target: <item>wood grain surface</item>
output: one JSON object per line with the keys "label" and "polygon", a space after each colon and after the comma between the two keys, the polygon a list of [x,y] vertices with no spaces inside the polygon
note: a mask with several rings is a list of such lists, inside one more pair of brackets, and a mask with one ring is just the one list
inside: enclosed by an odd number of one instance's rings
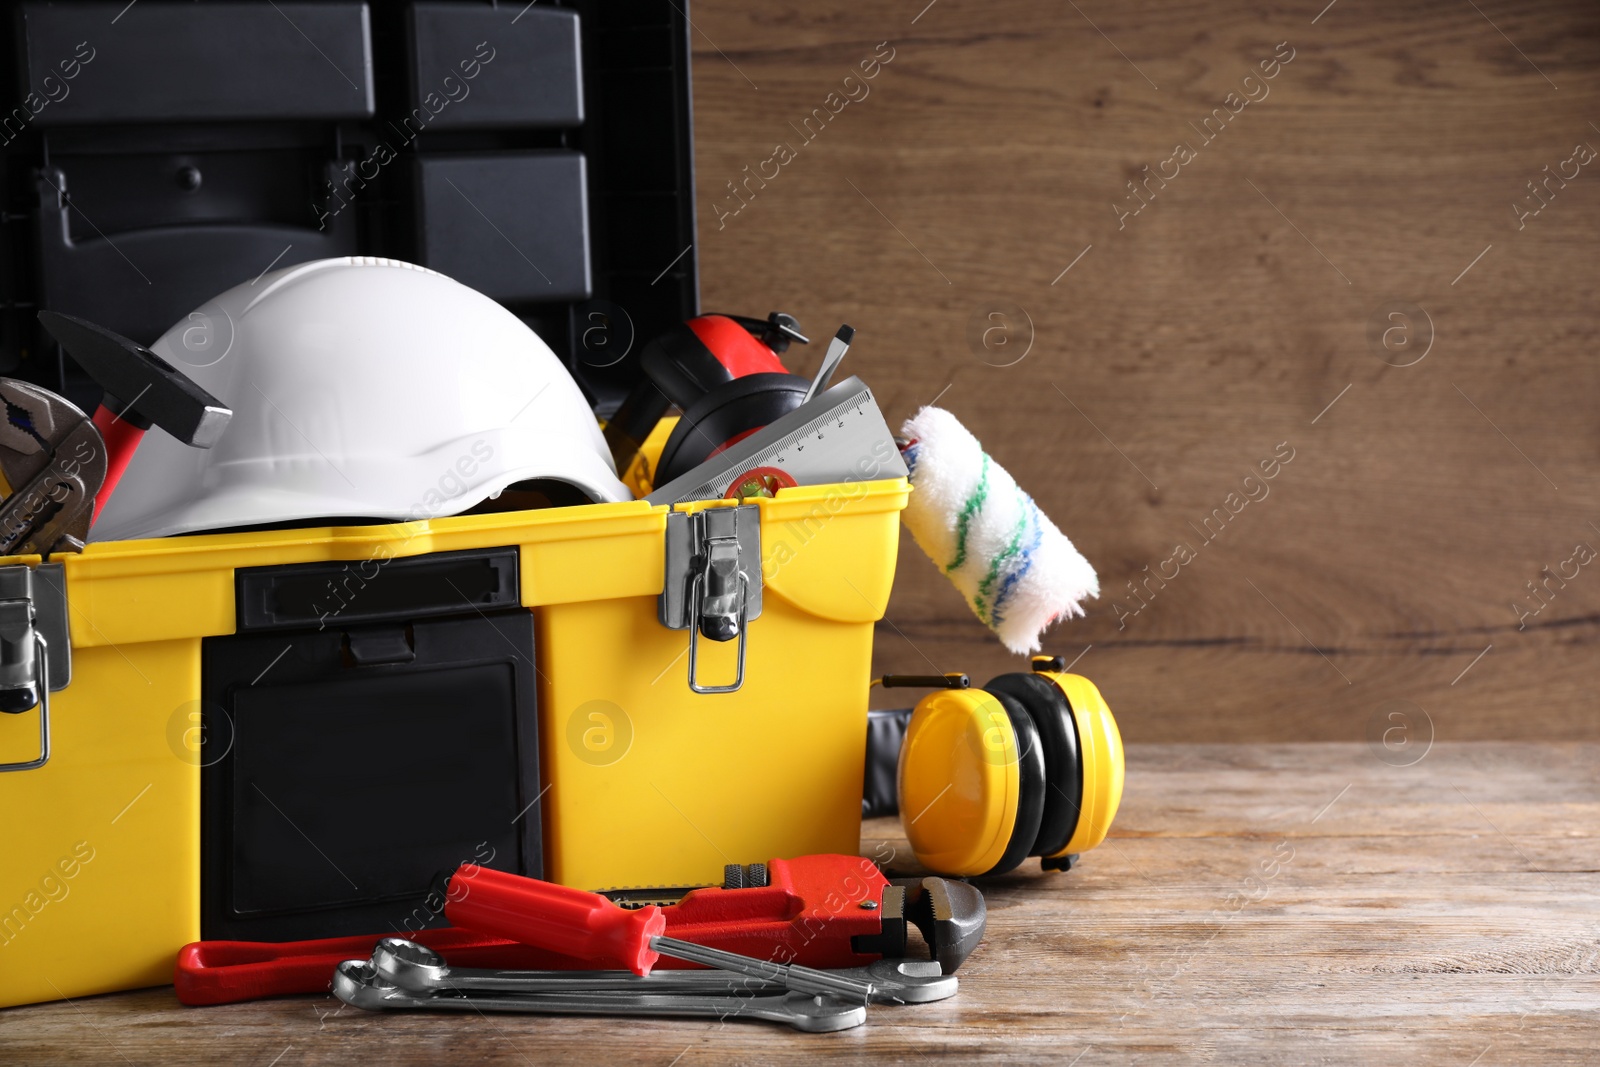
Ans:
{"label": "wood grain surface", "polygon": [[[1600,9],[1582,2],[1312,0],[1302,3],[914,0],[744,4],[706,0],[695,5],[696,133],[704,306],[758,312],[782,306],[824,337],[842,320],[861,330],[848,367],[874,385],[894,425],[934,398],[958,415],[1097,565],[1104,591],[1087,618],[1057,627],[1047,641],[1104,689],[1128,737],[1143,740],[1359,739],[1386,701],[1409,700],[1431,715],[1440,738],[1600,738],[1594,683],[1600,630],[1600,567],[1569,563],[1579,543],[1600,551],[1600,374],[1593,303],[1600,172],[1573,160],[1576,145],[1600,147]],[[881,671],[967,670],[980,680],[1016,666],[908,538],[877,656]],[[1295,457],[1261,488],[1243,480],[1284,441]],[[1146,607],[1127,588],[1159,571],[1180,544],[1197,557],[1145,587]],[[1227,521],[1208,543],[1195,529],[1217,508]],[[864,81],[857,66],[888,50],[894,57]]]}
{"label": "wood grain surface", "polygon": [[[1125,801],[1111,838],[1070,873],[1043,875],[1035,865],[984,886],[990,915],[986,941],[961,970],[958,996],[929,1006],[871,1008],[866,1026],[834,1035],[805,1035],[758,1023],[363,1014],[322,996],[186,1010],[166,988],[0,1012],[0,1061],[9,1065],[72,1063],[276,1065],[616,1063],[669,1065],[793,1062],[974,1062],[1300,1064],[1411,1063],[1485,1067],[1593,1063],[1600,1034],[1600,744],[1439,743],[1408,767],[1366,744],[1146,745],[1130,749]],[[903,868],[909,851],[892,819],[869,823],[862,853]]]}

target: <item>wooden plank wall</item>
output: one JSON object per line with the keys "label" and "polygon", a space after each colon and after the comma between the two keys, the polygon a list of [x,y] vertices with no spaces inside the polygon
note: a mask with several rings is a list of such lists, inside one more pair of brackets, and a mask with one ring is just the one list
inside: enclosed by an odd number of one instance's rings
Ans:
{"label": "wooden plank wall", "polygon": [[[781,306],[823,337],[844,320],[861,331],[849,367],[874,384],[893,423],[940,396],[1096,563],[1106,595],[1048,640],[1104,689],[1131,740],[1351,740],[1396,723],[1455,738],[1598,738],[1600,562],[1581,562],[1600,547],[1594,238],[1600,217],[1600,77],[1600,12],[1585,2],[1310,0],[1305,3],[964,0],[816,0],[758,4],[705,0],[694,5],[697,162],[704,306],[762,314]],[[878,630],[880,671],[969,670],[977,681],[1017,667],[907,536],[889,618]],[[1149,584],[1144,607],[1127,589],[1148,567],[1178,576]],[[1273,480],[1245,482],[1259,462],[1293,450]],[[1228,520],[1209,542],[1195,528],[1217,508]],[[792,363],[809,374],[820,344]],[[1195,558],[1166,564],[1182,544]]]}

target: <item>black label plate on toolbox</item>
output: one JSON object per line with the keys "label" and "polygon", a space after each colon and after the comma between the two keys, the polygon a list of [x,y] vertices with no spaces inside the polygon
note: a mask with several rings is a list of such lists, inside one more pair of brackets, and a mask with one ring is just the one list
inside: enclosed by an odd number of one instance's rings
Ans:
{"label": "black label plate on toolbox", "polygon": [[419,615],[473,614],[520,606],[519,550],[508,547],[398,558],[351,560],[238,569],[236,576],[237,619],[239,632],[321,626],[324,620],[336,618],[340,625],[408,618]]}

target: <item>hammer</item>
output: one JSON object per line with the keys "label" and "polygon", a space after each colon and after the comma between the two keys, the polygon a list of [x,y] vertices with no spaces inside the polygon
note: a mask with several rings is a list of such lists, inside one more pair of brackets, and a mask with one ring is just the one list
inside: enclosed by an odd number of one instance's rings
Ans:
{"label": "hammer", "polygon": [[146,430],[156,424],[183,443],[198,448],[210,448],[216,443],[232,416],[232,410],[149,349],[114,332],[74,316],[48,311],[38,312],[39,322],[105,391],[92,420],[104,439],[107,452],[106,476],[95,498],[93,518],[97,517],[117,485]]}

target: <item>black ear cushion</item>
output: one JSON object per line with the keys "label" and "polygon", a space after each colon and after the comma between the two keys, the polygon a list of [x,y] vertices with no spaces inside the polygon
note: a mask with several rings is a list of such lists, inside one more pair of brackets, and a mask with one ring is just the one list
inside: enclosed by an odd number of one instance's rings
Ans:
{"label": "black ear cushion", "polygon": [[655,484],[663,485],[694,468],[732,440],[750,431],[766,426],[799,406],[810,386],[809,380],[795,375],[772,373],[757,373],[734,379],[718,387],[689,407],[670,436],[661,454]]}
{"label": "black ear cushion", "polygon": [[1016,868],[1027,858],[1037,837],[1044,807],[1046,788],[1045,763],[1038,730],[1032,718],[1019,701],[1004,692],[990,691],[991,695],[1005,711],[1015,733],[1020,784],[1018,808],[1011,838],[1001,858],[986,874],[1000,874]]}
{"label": "black ear cushion", "polygon": [[1082,763],[1075,719],[1065,695],[1057,685],[1039,674],[1017,672],[999,676],[984,685],[987,691],[1006,694],[1019,702],[1029,713],[1038,729],[1045,764],[1046,786],[1043,814],[1037,840],[1028,853],[1035,856],[1050,856],[1067,846],[1076,830],[1082,803]]}

